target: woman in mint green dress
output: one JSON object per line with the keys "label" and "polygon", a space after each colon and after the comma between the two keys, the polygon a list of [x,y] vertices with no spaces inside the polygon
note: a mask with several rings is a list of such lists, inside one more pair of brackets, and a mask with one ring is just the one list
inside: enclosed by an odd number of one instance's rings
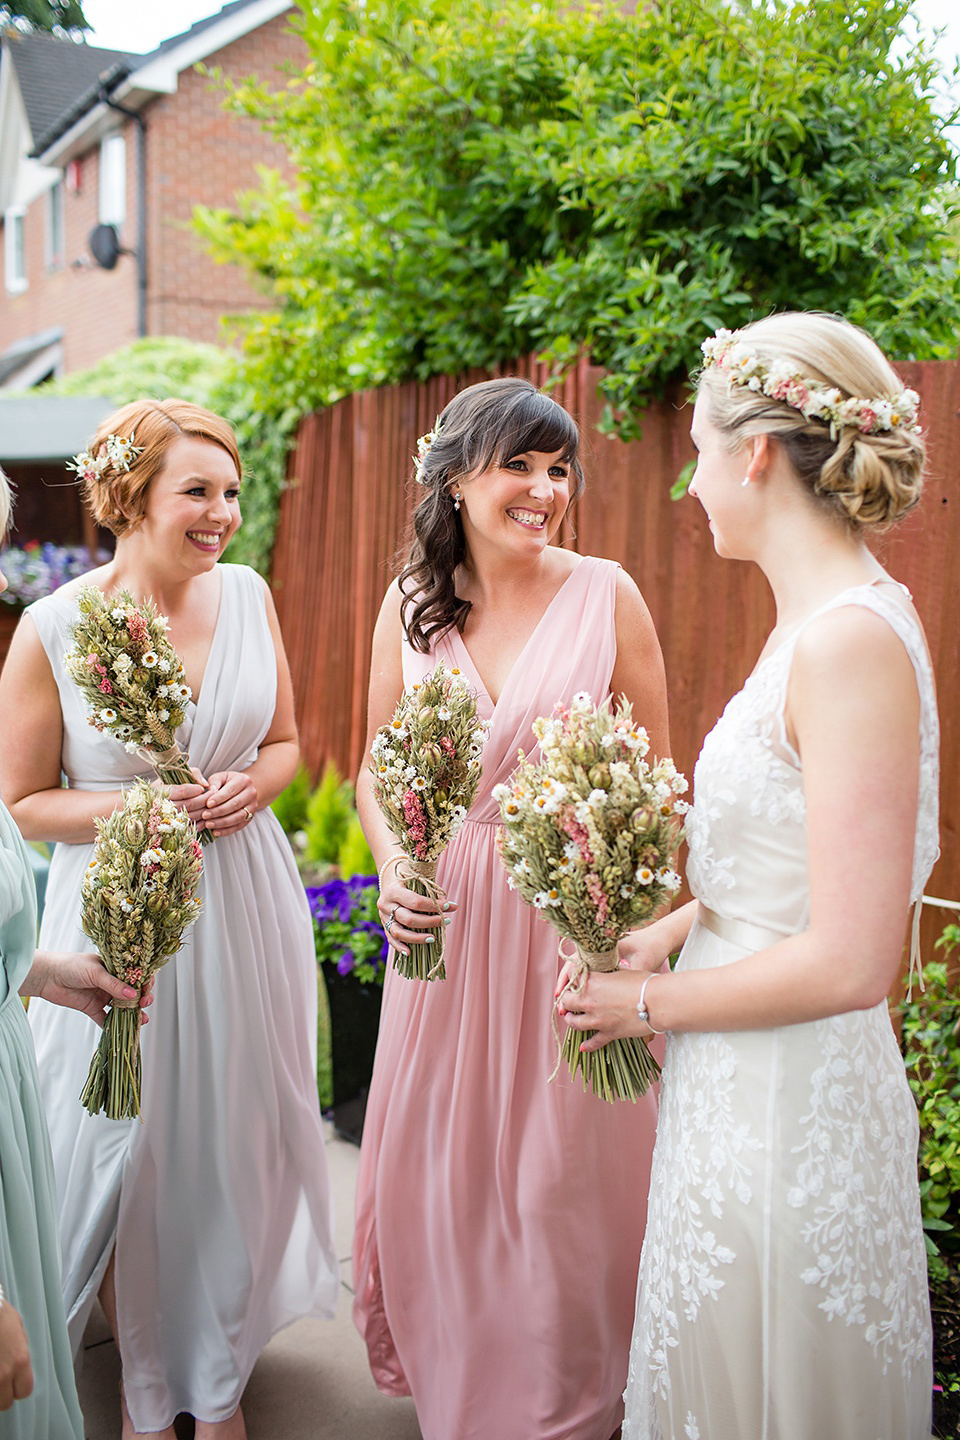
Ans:
{"label": "woman in mint green dress", "polygon": [[[39,1092],[32,1039],[20,995],[32,995],[83,1011],[102,1024],[106,1003],[135,999],[136,992],[105,972],[95,955],[36,952],[37,917],[35,885],[25,844],[5,807],[0,802],[0,1298],[0,1440],[84,1440],[61,1294],[57,1216],[51,1157]],[[0,538],[6,533],[10,509],[9,488],[0,470]],[[0,574],[0,592],[7,585]]]}

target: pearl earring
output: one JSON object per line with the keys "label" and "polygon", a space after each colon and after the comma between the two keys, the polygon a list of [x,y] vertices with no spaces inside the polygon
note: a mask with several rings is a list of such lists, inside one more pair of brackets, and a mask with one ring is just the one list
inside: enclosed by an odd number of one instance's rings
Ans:
{"label": "pearl earring", "polygon": [[741,488],[748,486],[750,482],[751,477],[748,475],[744,477],[741,483]]}
{"label": "pearl earring", "polygon": [[453,500],[453,507],[455,511],[459,512],[461,508],[460,492],[458,491],[454,493]]}

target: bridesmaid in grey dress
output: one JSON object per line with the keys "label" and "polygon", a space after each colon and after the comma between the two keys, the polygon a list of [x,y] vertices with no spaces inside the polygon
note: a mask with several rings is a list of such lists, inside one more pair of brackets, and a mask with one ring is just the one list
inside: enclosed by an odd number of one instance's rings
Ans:
{"label": "bridesmaid in grey dress", "polygon": [[[31,1017],[56,1172],[67,1315],[75,1353],[98,1294],[118,1341],[123,1371],[123,1437],[149,1433],[173,1440],[177,1413],[195,1416],[197,1440],[244,1440],[241,1395],[260,1350],[277,1330],[303,1315],[330,1316],[338,1288],[321,1120],[316,1089],[316,974],[310,917],[292,855],[269,804],[291,778],[299,758],[291,686],[272,601],[262,579],[244,567],[217,563],[239,523],[240,462],[226,422],[184,401],[143,401],[122,408],[100,427],[84,482],[89,507],[117,536],[115,559],[86,577],[108,594],[122,588],[153,599],[166,616],[194,696],[178,741],[190,754],[199,782],[171,792],[194,819],[214,832],[204,854],[203,910],[182,955],[158,977],[153,1022],[143,1044],[142,1123],[87,1116],[78,1100],[95,1038],[88,1020],[35,1004]],[[149,768],[112,736],[94,731],[64,665],[80,581],[31,606],[15,635],[0,685],[0,715],[6,736],[1,777],[12,813],[26,836],[56,841],[40,943],[65,950],[78,944],[79,893],[98,817],[112,812],[126,783]]]}
{"label": "bridesmaid in grey dress", "polygon": [[[917,1170],[918,1121],[885,999],[897,980],[910,907],[917,905],[937,854],[938,724],[932,669],[920,621],[905,589],[889,577],[864,543],[872,530],[905,514],[920,497],[924,456],[916,399],[864,332],[830,316],[777,315],[708,341],[691,432],[700,456],[690,490],[705,508],[719,555],[756,562],[773,588],[778,620],[752,673],[707,738],[695,769],[694,804],[688,818],[690,905],[634,936],[621,950],[635,968],[590,979],[583,1002],[568,1004],[568,1024],[600,1035],[668,1033],[623,1431],[625,1440],[928,1440],[931,1408],[931,1328]],[[675,972],[659,972],[665,957],[683,944]]]}

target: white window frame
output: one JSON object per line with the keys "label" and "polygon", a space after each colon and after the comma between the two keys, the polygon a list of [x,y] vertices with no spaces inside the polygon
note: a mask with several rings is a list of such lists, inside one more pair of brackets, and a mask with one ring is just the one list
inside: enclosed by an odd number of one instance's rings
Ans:
{"label": "white window frame", "polygon": [[47,192],[45,218],[45,239],[46,267],[49,272],[57,271],[64,268],[66,261],[65,220],[65,186],[62,174]]}
{"label": "white window frame", "polygon": [[101,142],[99,161],[99,223],[121,227],[126,219],[126,138],[122,132],[115,132],[104,137]]}
{"label": "white window frame", "polygon": [[5,287],[8,293],[14,294],[21,293],[28,288],[27,263],[25,232],[26,206],[11,206],[4,214],[4,269]]}

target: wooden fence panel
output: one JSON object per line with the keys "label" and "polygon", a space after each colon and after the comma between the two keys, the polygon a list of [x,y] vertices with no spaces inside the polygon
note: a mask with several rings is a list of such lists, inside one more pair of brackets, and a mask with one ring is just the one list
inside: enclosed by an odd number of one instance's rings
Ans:
{"label": "wooden fence panel", "polygon": [[[457,389],[485,376],[477,373],[391,387],[353,396],[304,420],[290,463],[291,485],[283,497],[274,565],[274,588],[293,673],[304,756],[314,774],[332,757],[345,774],[356,775],[363,751],[370,642],[380,602],[392,576],[417,488],[408,480],[415,443]],[[648,602],[665,652],[673,749],[678,765],[690,774],[703,737],[751,668],[774,618],[767,584],[756,569],[717,558],[701,509],[694,500],[670,501],[669,488],[693,453],[689,438],[690,411],[682,391],[648,409],[641,439],[628,444],[603,436],[596,428],[604,405],[596,390],[603,372],[582,362],[552,392],[580,422],[585,436],[586,491],[565,525],[564,542],[579,551],[617,559],[636,579]],[[911,590],[928,632],[939,687],[942,730],[942,857],[930,882],[931,893],[960,899],[960,570],[960,366],[953,361],[899,366],[906,382],[919,391],[930,440],[930,475],[922,506],[877,546],[882,559]],[[505,370],[543,385],[549,375],[529,358]],[[927,940],[941,928],[943,916],[930,916],[925,925]]]}

